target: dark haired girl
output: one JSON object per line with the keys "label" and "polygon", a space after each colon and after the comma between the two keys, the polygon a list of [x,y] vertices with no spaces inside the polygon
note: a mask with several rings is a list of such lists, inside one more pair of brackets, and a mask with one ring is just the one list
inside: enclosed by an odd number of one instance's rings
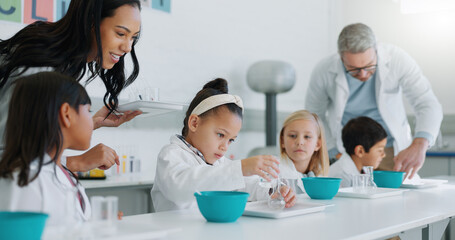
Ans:
{"label": "dark haired girl", "polygon": [[[77,221],[87,220],[91,213],[90,205],[84,190],[70,171],[61,165],[61,155],[64,149],[85,150],[89,148],[91,136],[93,129],[93,122],[89,111],[91,104],[90,99],[85,90],[79,83],[72,78],[56,72],[43,72],[17,79],[13,84],[14,88],[11,98],[5,132],[5,149],[0,161],[0,187],[2,194],[0,201],[0,210],[17,211],[28,211],[43,212],[49,214],[48,225],[57,225],[71,219]],[[69,209],[67,203],[73,203]]]}
{"label": "dark haired girl", "polygon": [[[9,102],[12,90],[11,84],[16,78],[43,71],[56,71],[81,81],[89,70],[90,74],[86,84],[98,77],[102,80],[106,88],[104,99],[105,106],[93,116],[94,129],[104,126],[117,126],[137,116],[140,112],[128,112],[120,116],[111,113],[118,105],[118,94],[137,78],[139,67],[134,48],[139,36],[141,23],[140,14],[140,0],[72,0],[65,16],[57,22],[46,22],[38,21],[25,27],[9,39],[0,41],[0,111],[4,114],[0,114],[0,139],[4,134],[4,127],[6,122]],[[96,167],[107,169],[119,159],[114,150],[102,145],[98,145],[83,155],[68,158],[67,167],[74,171],[86,171]],[[126,53],[131,53],[133,68],[131,76],[125,77],[125,57]],[[3,149],[3,142],[0,140],[0,156]]]}
{"label": "dark haired girl", "polygon": [[[228,89],[226,80],[218,78],[208,83],[200,90],[192,101],[186,114],[182,135],[171,136],[170,143],[163,147],[159,154],[154,184],[151,193],[154,207],[156,211],[163,211],[190,208],[195,205],[195,199],[193,193],[197,191],[218,190],[234,190],[243,189],[251,194],[251,199],[267,199],[269,189],[261,188],[256,181],[248,181],[244,176],[258,175],[268,180],[266,172],[277,178],[275,171],[279,173],[278,166],[279,162],[274,156],[256,156],[238,161],[232,161],[224,157],[229,146],[236,139],[242,125],[243,105],[241,98],[235,95],[228,94]],[[295,204],[295,194],[287,188],[285,194],[288,208]]]}

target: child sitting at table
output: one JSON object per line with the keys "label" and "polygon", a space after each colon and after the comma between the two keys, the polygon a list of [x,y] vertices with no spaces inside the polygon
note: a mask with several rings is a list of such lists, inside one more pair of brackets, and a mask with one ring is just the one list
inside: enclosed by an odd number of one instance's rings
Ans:
{"label": "child sitting at table", "polygon": [[362,168],[365,166],[372,166],[375,170],[385,156],[384,148],[385,148],[387,141],[387,134],[383,127],[377,122],[371,118],[362,116],[348,121],[342,130],[342,139],[345,150],[340,159],[330,166],[329,176],[332,177],[342,178],[340,187],[351,187],[353,176],[362,173]]}
{"label": "child sitting at table", "polygon": [[86,91],[75,79],[56,72],[43,72],[17,79],[14,84],[14,88],[10,102],[5,134],[5,148],[0,163],[0,187],[1,191],[0,204],[0,210],[15,211],[26,211],[43,212],[49,214],[47,226],[86,221],[91,214],[90,204],[84,190],[74,174],[61,164],[61,154],[65,149],[84,150],[89,149],[93,126],[93,121],[90,112],[91,101]]}
{"label": "child sitting at table", "polygon": [[282,178],[291,179],[296,179],[296,193],[304,193],[304,188],[301,179],[305,177],[327,176],[329,167],[329,159],[326,144],[323,125],[321,121],[317,115],[306,110],[301,110],[291,113],[285,120],[282,128],[280,132],[280,147],[281,159],[280,170]]}
{"label": "child sitting at table", "polygon": [[[267,155],[256,156],[236,161],[232,161],[224,157],[231,143],[235,141],[242,125],[243,105],[241,98],[235,95],[228,94],[227,81],[219,78],[208,83],[199,91],[190,104],[185,117],[182,135],[175,135],[170,138],[170,144],[163,147],[158,156],[156,174],[151,194],[155,211],[160,211],[184,209],[196,206],[196,202],[193,194],[197,191],[224,190],[239,190],[249,192],[250,196],[249,200],[267,199],[269,190],[258,185],[257,179],[245,178],[244,176],[258,175],[269,181],[267,173],[274,177],[278,177],[279,170],[278,166],[279,162],[275,157]],[[282,187],[282,193],[286,202],[286,207],[292,207],[296,201],[294,192],[287,187]]]}

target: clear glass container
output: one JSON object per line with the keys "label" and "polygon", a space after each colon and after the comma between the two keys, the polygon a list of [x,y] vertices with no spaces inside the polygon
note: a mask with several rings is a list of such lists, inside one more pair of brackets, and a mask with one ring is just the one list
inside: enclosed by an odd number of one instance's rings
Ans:
{"label": "clear glass container", "polygon": [[368,175],[369,175],[369,180],[367,186],[367,187],[375,189],[376,187],[377,189],[377,186],[374,181],[374,177],[373,172],[374,171],[373,166],[364,166],[363,169],[364,173]]}
{"label": "clear glass container", "polygon": [[268,204],[269,208],[276,210],[280,210],[284,208],[286,203],[281,193],[281,189],[283,186],[287,186],[288,184],[287,180],[280,177],[276,178],[278,179],[273,179],[271,182],[272,187],[271,188],[271,192],[270,196],[268,200]]}

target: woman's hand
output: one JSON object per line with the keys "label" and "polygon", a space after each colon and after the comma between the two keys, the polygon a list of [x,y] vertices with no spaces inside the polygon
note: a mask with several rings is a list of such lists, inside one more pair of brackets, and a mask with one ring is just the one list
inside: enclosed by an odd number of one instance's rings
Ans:
{"label": "woman's hand", "polygon": [[103,106],[99,111],[94,114],[92,118],[93,120],[94,125],[94,129],[96,129],[100,127],[117,127],[124,123],[129,121],[139,115],[142,114],[142,111],[127,111],[120,115],[116,115],[115,113],[111,113],[106,119],[107,114],[108,116],[109,110],[105,107],[107,106]]}
{"label": "woman's hand", "polygon": [[268,181],[272,180],[265,174],[267,173],[276,178],[278,177],[279,170],[278,166],[280,162],[274,156],[270,155],[258,155],[260,156],[255,156],[245,159],[241,159],[242,170],[243,176],[259,175],[260,176]]}

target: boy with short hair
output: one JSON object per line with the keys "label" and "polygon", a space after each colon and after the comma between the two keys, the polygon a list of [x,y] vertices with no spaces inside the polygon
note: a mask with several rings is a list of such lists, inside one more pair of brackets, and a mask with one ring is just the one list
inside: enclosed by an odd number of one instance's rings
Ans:
{"label": "boy with short hair", "polygon": [[330,177],[342,178],[340,187],[351,187],[352,183],[353,175],[362,173],[362,168],[365,166],[372,166],[375,170],[385,156],[384,148],[385,148],[387,141],[387,134],[383,127],[377,122],[371,118],[362,116],[350,120],[342,129],[342,139],[345,152],[340,159],[330,166],[329,173]]}

